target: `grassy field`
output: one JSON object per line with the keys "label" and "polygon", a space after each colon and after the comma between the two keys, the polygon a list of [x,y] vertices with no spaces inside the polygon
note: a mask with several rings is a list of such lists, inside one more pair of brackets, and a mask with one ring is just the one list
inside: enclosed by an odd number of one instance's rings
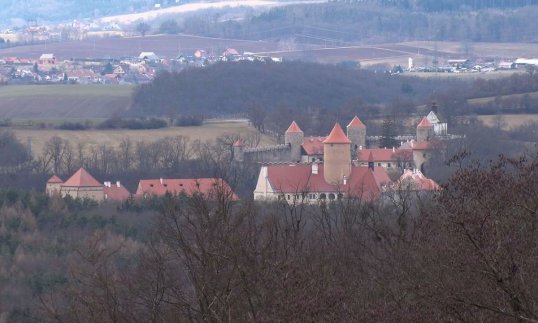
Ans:
{"label": "grassy field", "polygon": [[501,123],[504,130],[509,130],[528,123],[531,122],[538,122],[538,115],[534,114],[508,114],[499,116],[491,115],[487,115],[477,116],[478,120],[482,121],[486,125],[491,126],[495,126],[499,124],[499,119]]}
{"label": "grassy field", "polygon": [[[140,141],[147,142],[151,142],[166,137],[182,135],[194,140],[198,139],[203,141],[210,140],[214,140],[223,135],[229,133],[239,133],[245,137],[254,135],[257,131],[245,123],[239,122],[216,122],[197,127],[177,127],[149,130],[96,130],[74,131],[46,129],[23,129],[16,127],[11,128],[15,134],[22,142],[27,143],[29,138],[31,141],[33,154],[37,155],[41,153],[45,144],[51,137],[56,136],[69,140],[75,149],[78,144],[82,144],[88,149],[104,144],[109,146],[116,147],[123,139],[127,138],[134,142]],[[265,144],[274,143],[271,137],[263,136],[261,143]]]}
{"label": "grassy field", "polygon": [[131,101],[132,86],[88,85],[12,85],[0,87],[0,119],[8,118],[13,119],[35,120],[52,119],[77,119],[81,120],[107,118],[118,112],[128,109]]}
{"label": "grassy field", "polygon": [[[468,100],[469,104],[484,104],[491,103],[495,101],[496,97],[485,97],[481,98],[477,98]],[[518,98],[518,99],[523,97],[523,96],[527,95],[531,98],[538,98],[538,92],[530,92],[528,93],[519,94],[505,95],[500,97],[503,99]]]}

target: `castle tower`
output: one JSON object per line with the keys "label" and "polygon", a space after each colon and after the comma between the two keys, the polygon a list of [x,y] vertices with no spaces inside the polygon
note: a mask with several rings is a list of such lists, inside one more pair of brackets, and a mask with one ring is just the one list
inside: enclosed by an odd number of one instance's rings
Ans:
{"label": "castle tower", "polygon": [[61,186],[63,182],[60,178],[55,175],[54,175],[47,181],[46,186],[46,194],[50,196],[57,194],[59,195],[61,190]]}
{"label": "castle tower", "polygon": [[290,160],[294,162],[299,162],[301,159],[301,148],[303,143],[304,135],[303,131],[299,127],[295,121],[293,121],[285,133],[285,144],[287,145],[289,144],[291,148],[290,156]]}
{"label": "castle tower", "polygon": [[434,134],[434,130],[433,125],[428,119],[427,117],[424,117],[418,125],[417,128],[416,132],[417,136],[417,140],[418,142],[431,140]]}
{"label": "castle tower", "polygon": [[244,144],[240,138],[238,139],[237,139],[233,145],[233,160],[238,162],[242,162],[244,159]]}
{"label": "castle tower", "polygon": [[340,125],[337,122],[328,137],[323,141],[324,147],[324,178],[327,183],[334,184],[338,184],[343,183],[344,177],[349,178],[351,171],[351,140],[348,139],[344,133]]}
{"label": "castle tower", "polygon": [[366,148],[366,127],[356,115],[352,120],[347,126],[347,136],[351,141],[351,151],[353,158],[355,158],[358,150],[362,147],[362,148]]}

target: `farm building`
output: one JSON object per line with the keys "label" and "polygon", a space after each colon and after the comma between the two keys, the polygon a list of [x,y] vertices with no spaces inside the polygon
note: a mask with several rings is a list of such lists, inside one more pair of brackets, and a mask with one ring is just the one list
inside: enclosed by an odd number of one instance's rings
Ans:
{"label": "farm building", "polygon": [[101,202],[106,200],[115,201],[122,201],[127,199],[130,195],[129,191],[118,181],[113,186],[110,181],[102,184],[98,181],[87,171],[83,168],[81,168],[71,176],[68,180],[64,182],[56,175],[52,176],[46,183],[46,192],[49,196],[58,195],[62,197],[69,196],[73,198],[86,198]]}

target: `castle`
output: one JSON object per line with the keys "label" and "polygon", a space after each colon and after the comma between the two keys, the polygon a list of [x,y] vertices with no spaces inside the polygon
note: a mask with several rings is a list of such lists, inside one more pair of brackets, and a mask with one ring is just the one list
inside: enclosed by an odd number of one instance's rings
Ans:
{"label": "castle", "polygon": [[[356,116],[347,124],[345,138],[350,142],[350,160],[354,160],[360,165],[367,165],[370,154],[376,166],[387,168],[399,168],[401,174],[405,168],[417,168],[424,171],[424,165],[435,148],[437,140],[447,137],[447,124],[440,121],[435,112],[431,111],[427,116],[422,119],[416,128],[416,135],[402,135],[395,138],[401,142],[401,147],[388,147],[367,149],[367,145],[379,140],[380,136],[373,136],[367,137],[366,125]],[[303,163],[324,162],[326,158],[325,151],[327,147],[324,143],[328,136],[311,136],[305,137],[303,132],[294,120],[284,134],[284,144],[252,148],[247,148],[240,139],[233,144],[233,160],[237,163],[243,162],[266,163]]]}
{"label": "castle", "polygon": [[[368,152],[367,166],[363,165],[353,156],[357,147],[360,153],[369,150],[357,144],[362,143],[349,138],[349,128],[364,129],[363,125],[359,128],[359,118],[354,118],[347,128],[347,136],[337,122],[329,135],[322,142],[322,159],[300,163],[300,159],[296,158],[289,163],[270,164],[262,165],[254,193],[254,200],[284,200],[290,203],[316,203],[320,201],[331,201],[347,198],[356,199],[366,202],[378,200],[387,192],[397,192],[402,188],[407,190],[430,191],[439,189],[438,185],[430,179],[426,178],[419,170],[405,171],[398,181],[391,181],[386,167],[377,167],[372,151]],[[421,133],[421,139],[430,139],[434,132],[432,124],[425,117],[416,131]],[[293,123],[290,127],[294,134],[300,134],[297,124]],[[361,132],[357,138],[363,140],[365,132]],[[302,155],[293,157],[305,157],[303,148]],[[396,156],[396,148],[387,151],[393,151]],[[426,143],[430,141],[422,141],[418,143]],[[305,156],[311,158],[310,154]]]}

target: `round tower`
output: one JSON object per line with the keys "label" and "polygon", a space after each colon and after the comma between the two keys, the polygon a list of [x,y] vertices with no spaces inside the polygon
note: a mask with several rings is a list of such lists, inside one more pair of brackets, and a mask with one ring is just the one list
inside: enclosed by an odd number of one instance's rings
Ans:
{"label": "round tower", "polygon": [[328,137],[323,141],[324,147],[324,178],[327,183],[332,184],[342,184],[345,178],[349,178],[351,174],[351,141],[344,133],[340,125],[337,122]]}
{"label": "round tower", "polygon": [[303,143],[304,137],[304,133],[299,127],[294,120],[286,131],[284,136],[286,145],[290,145],[290,160],[294,162],[300,162],[301,158],[301,148]]}
{"label": "round tower", "polygon": [[417,142],[426,141],[428,141],[432,139],[434,133],[433,130],[433,125],[427,118],[425,116],[417,126],[417,131],[416,129],[417,137]]}
{"label": "round tower", "polygon": [[244,145],[241,139],[237,139],[233,145],[233,160],[238,162],[242,162],[244,159]]}
{"label": "round tower", "polygon": [[366,149],[366,127],[356,115],[352,120],[347,126],[347,136],[351,141],[351,150],[353,158],[355,158],[357,152],[361,147]]}

